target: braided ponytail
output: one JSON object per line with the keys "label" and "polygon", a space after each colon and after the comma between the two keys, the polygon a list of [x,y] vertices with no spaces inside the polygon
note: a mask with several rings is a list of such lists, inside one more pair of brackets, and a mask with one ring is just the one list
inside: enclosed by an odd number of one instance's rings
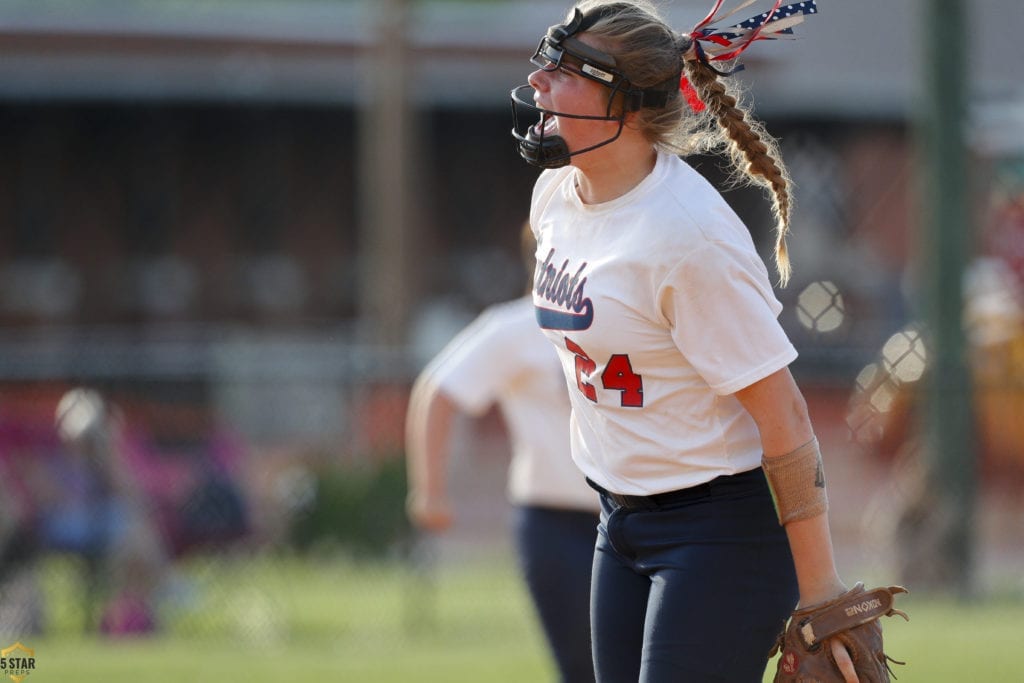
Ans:
{"label": "braided ponytail", "polygon": [[775,262],[782,286],[788,282],[791,272],[786,240],[789,230],[792,205],[789,175],[781,159],[775,140],[768,135],[761,123],[751,117],[719,80],[714,69],[697,59],[685,59],[686,76],[696,89],[707,108],[707,114],[715,120],[725,140],[734,168],[752,182],[769,190],[773,199],[773,214],[776,224]]}

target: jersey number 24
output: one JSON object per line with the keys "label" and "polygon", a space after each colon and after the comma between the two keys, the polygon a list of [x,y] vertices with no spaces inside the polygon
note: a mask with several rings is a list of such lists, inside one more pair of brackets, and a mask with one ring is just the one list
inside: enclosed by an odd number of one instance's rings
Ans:
{"label": "jersey number 24", "polygon": [[[612,354],[600,376],[602,387],[607,390],[618,390],[620,394],[620,404],[624,407],[643,407],[643,391],[642,376],[635,373],[626,354]],[[566,348],[575,355],[575,374],[578,388],[587,399],[597,403],[597,392],[595,386],[588,381],[596,370],[598,364],[577,344],[565,336]]]}

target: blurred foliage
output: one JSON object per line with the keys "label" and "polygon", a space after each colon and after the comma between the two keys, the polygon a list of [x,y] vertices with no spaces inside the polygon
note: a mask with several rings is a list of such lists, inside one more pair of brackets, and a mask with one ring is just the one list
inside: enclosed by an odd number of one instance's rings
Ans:
{"label": "blurred foliage", "polygon": [[341,550],[356,557],[379,558],[394,553],[410,536],[410,527],[405,513],[406,483],[405,458],[398,456],[368,459],[363,464],[333,465],[315,473],[315,494],[306,506],[297,512],[289,530],[289,543],[300,553],[327,550]]}

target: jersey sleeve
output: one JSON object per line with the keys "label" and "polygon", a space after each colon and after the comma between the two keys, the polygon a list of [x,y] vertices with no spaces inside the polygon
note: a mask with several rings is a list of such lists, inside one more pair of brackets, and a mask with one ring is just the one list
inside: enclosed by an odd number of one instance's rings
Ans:
{"label": "jersey sleeve", "polygon": [[495,307],[491,307],[455,336],[428,365],[425,372],[460,409],[472,415],[481,415],[495,402],[502,387],[507,385],[515,367],[501,360],[510,356],[508,346],[515,343],[505,332],[501,314]]}
{"label": "jersey sleeve", "polygon": [[675,267],[665,281],[660,299],[662,312],[670,321],[674,343],[713,390],[720,395],[732,394],[785,367],[797,357],[797,352],[777,319],[783,307],[774,295],[764,263],[757,254],[728,243],[709,242]]}
{"label": "jersey sleeve", "polygon": [[574,172],[573,167],[568,166],[556,169],[546,169],[539,175],[533,187],[529,220],[535,238],[538,237],[537,230],[541,216],[560,186],[562,181],[570,174]]}

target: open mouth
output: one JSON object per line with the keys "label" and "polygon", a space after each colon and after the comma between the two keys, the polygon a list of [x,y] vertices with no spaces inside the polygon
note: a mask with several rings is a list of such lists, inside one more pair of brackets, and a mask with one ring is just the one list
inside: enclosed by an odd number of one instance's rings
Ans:
{"label": "open mouth", "polygon": [[557,132],[557,119],[553,115],[546,113],[542,113],[540,119],[532,128],[532,133],[539,137],[551,137]]}

